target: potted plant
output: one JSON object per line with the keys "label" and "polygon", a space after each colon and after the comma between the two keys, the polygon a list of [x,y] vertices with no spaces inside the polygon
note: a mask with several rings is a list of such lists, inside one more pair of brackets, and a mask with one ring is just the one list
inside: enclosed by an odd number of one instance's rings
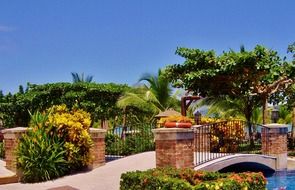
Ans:
{"label": "potted plant", "polygon": [[163,126],[167,128],[190,128],[192,126],[193,120],[187,117],[183,116],[168,116],[170,117],[162,118],[162,120]]}

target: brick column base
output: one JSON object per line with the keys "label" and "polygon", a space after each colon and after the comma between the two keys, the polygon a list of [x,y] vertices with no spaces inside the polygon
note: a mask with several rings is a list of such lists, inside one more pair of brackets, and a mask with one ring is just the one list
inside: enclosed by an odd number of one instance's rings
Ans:
{"label": "brick column base", "polygon": [[18,173],[17,168],[17,157],[15,153],[16,149],[17,148],[19,143],[19,139],[21,139],[23,134],[25,134],[27,130],[27,128],[23,127],[18,127],[16,128],[6,129],[2,131],[4,136],[5,156],[6,168],[14,172]]}
{"label": "brick column base", "polygon": [[156,167],[164,167],[187,168],[193,168],[193,156],[194,144],[193,142],[194,138],[193,129],[175,128],[161,128],[159,129],[154,129],[153,132],[155,137],[156,151]]}
{"label": "brick column base", "polygon": [[288,129],[286,125],[276,124],[269,124],[264,126],[262,129],[262,154],[264,154],[276,157],[277,159],[276,169],[279,170],[283,170],[287,169],[287,135]]}
{"label": "brick column base", "polygon": [[90,134],[93,141],[94,146],[91,149],[91,154],[93,158],[93,159],[92,163],[88,166],[90,169],[96,168],[100,166],[105,164],[105,138],[106,130],[102,129],[90,128]]}

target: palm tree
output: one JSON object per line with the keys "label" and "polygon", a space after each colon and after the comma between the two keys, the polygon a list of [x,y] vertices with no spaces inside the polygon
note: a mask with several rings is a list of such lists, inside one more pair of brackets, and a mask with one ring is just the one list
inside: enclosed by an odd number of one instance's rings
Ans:
{"label": "palm tree", "polygon": [[170,84],[167,78],[165,78],[164,73],[160,68],[158,71],[158,75],[154,75],[147,73],[143,74],[139,81],[140,82],[144,81],[148,83],[146,84],[144,84],[147,90],[148,91],[155,96],[159,103],[158,107],[162,111],[170,107],[170,100],[172,89]]}
{"label": "palm tree", "polygon": [[286,105],[281,105],[279,108],[279,118],[278,123],[284,124],[288,124],[292,123],[292,112],[289,110],[288,110]]}
{"label": "palm tree", "polygon": [[118,100],[117,105],[118,107],[123,109],[124,110],[128,107],[134,107],[140,110],[147,112],[156,113],[160,111],[159,107],[157,106],[160,104],[156,97],[149,91],[145,89],[147,88],[141,87],[136,87],[138,88],[133,88],[131,91],[125,92],[123,96]]}
{"label": "palm tree", "polygon": [[87,75],[84,79],[84,73],[80,74],[76,73],[77,72],[72,72],[71,75],[72,75],[73,83],[83,82],[88,83],[92,82],[93,78],[93,76]]}
{"label": "palm tree", "polygon": [[146,113],[149,113],[151,117],[150,120],[154,118],[153,116],[160,112],[170,107],[176,107],[179,100],[176,99],[176,96],[170,97],[172,89],[168,80],[164,77],[164,73],[159,69],[158,75],[154,75],[146,73],[138,81],[146,81],[147,83],[138,87],[134,88],[130,91],[126,92],[118,101],[117,104],[123,111],[123,126],[125,129],[127,112],[128,108],[136,108]]}
{"label": "palm tree", "polygon": [[232,117],[244,119],[242,102],[238,100],[233,100],[227,97],[209,97],[202,99],[191,109],[195,109],[202,106],[208,106],[208,110],[207,115],[214,115],[219,117],[220,118],[227,119]]}

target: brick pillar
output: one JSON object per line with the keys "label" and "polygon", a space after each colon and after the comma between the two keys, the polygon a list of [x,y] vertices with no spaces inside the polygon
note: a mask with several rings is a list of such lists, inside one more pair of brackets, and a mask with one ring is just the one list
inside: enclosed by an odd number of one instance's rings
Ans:
{"label": "brick pillar", "polygon": [[6,129],[2,131],[4,136],[5,156],[6,168],[17,173],[17,157],[15,152],[19,142],[19,139],[21,139],[23,134],[25,134],[27,130],[27,128],[23,127],[18,127],[16,128]]}
{"label": "brick pillar", "polygon": [[178,168],[191,168],[194,166],[193,163],[194,137],[192,129],[176,128],[161,128],[159,129],[154,129],[153,132],[155,137],[156,151],[156,167],[164,167],[168,166]]}
{"label": "brick pillar", "polygon": [[90,168],[92,169],[100,166],[105,164],[105,138],[106,130],[102,129],[90,128],[90,134],[93,141],[94,146],[91,149],[91,155],[93,156],[93,160],[89,167]]}
{"label": "brick pillar", "polygon": [[287,135],[288,129],[286,125],[276,124],[269,124],[264,126],[262,129],[262,154],[264,154],[276,157],[277,159],[276,169],[279,170],[283,170],[287,169]]}

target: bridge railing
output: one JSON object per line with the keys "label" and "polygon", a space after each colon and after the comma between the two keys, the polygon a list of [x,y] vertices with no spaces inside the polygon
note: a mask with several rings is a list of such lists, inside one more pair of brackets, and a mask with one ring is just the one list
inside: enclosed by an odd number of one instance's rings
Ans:
{"label": "bridge railing", "polygon": [[[230,121],[225,121],[214,123],[196,126],[194,128],[194,132],[195,136],[194,140],[195,148],[195,157],[196,165],[199,165],[209,161],[215,159],[228,155],[238,153],[256,154],[267,153],[269,149],[267,145],[267,136],[268,130],[261,125],[251,124],[251,132],[246,122],[241,120],[232,120]],[[265,144],[262,151],[262,135],[263,136]]]}

